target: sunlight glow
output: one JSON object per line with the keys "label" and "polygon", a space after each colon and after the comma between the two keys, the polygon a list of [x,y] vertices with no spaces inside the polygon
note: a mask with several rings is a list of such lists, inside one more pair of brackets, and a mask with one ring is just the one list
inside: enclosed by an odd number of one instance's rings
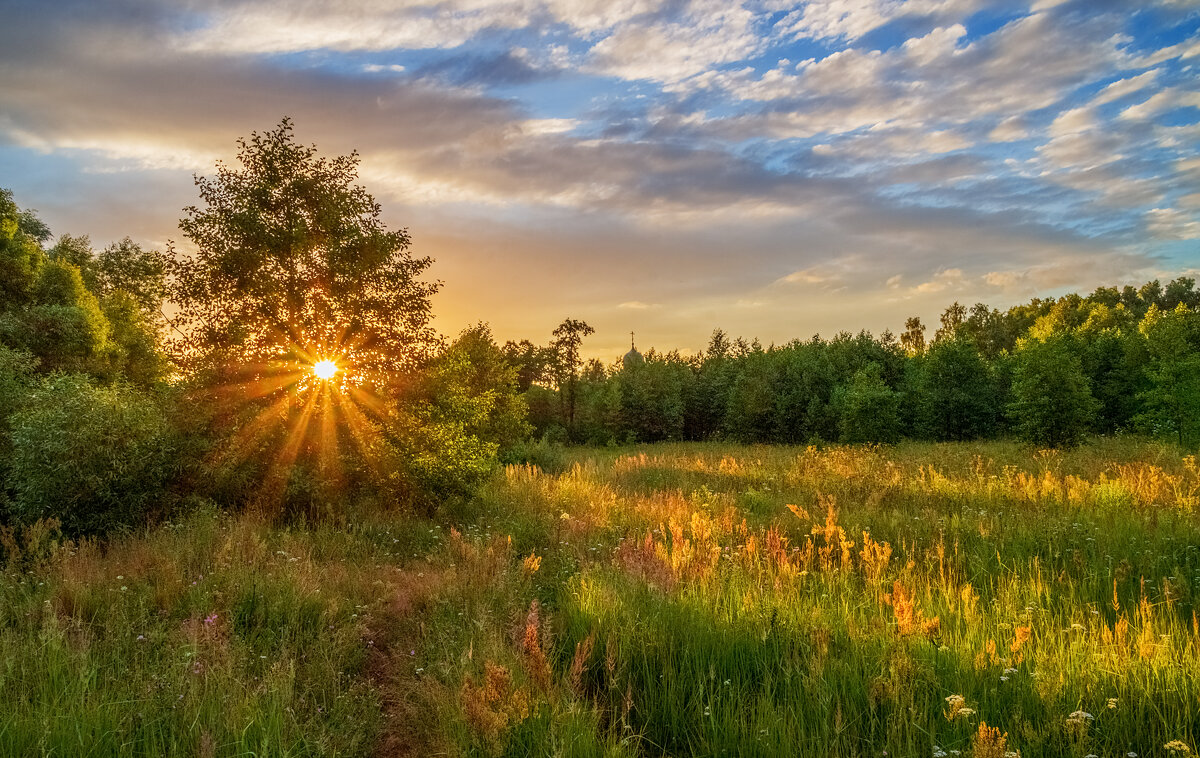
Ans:
{"label": "sunlight glow", "polygon": [[332,379],[338,370],[337,364],[331,360],[325,359],[317,362],[313,365],[313,372],[319,379],[326,380]]}

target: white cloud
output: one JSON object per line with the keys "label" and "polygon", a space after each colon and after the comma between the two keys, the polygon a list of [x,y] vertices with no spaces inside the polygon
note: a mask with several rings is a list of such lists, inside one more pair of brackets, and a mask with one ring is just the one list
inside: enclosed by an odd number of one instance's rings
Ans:
{"label": "white cloud", "polygon": [[998,123],[988,134],[988,139],[993,142],[1010,142],[1028,138],[1030,133],[1022,116],[1014,116],[1005,119]]}
{"label": "white cloud", "polygon": [[1140,91],[1156,83],[1160,72],[1156,68],[1139,75],[1119,80],[1108,85],[1098,93],[1091,101],[1092,107],[1106,104]]}
{"label": "white cloud", "polygon": [[640,301],[628,301],[617,304],[617,308],[633,310],[644,310],[657,309],[662,307],[662,305],[657,303],[648,303]]}
{"label": "white cloud", "polygon": [[597,71],[631,80],[642,79],[673,83],[708,71],[715,65],[743,59],[760,49],[764,43],[754,28],[754,14],[746,8],[712,0],[692,2],[685,16],[678,20],[648,24],[623,24],[590,49],[590,67]]}
{"label": "white cloud", "polygon": [[959,268],[949,268],[936,272],[932,278],[913,287],[913,291],[921,294],[938,293],[962,288],[966,283],[963,270]]}
{"label": "white cloud", "polygon": [[1200,239],[1200,218],[1195,214],[1186,213],[1177,209],[1165,208],[1154,208],[1146,213],[1147,230],[1154,238],[1168,240],[1187,240]]}
{"label": "white cloud", "polygon": [[808,0],[801,9],[791,11],[776,24],[777,33],[787,37],[806,37],[816,39],[841,39],[854,40],[901,16],[930,17],[948,20],[963,20],[982,5],[976,0],[863,0]]}
{"label": "white cloud", "polygon": [[1120,114],[1120,118],[1134,120],[1149,120],[1166,111],[1180,107],[1200,107],[1200,91],[1189,91],[1171,87],[1159,91],[1143,102],[1124,109]]}

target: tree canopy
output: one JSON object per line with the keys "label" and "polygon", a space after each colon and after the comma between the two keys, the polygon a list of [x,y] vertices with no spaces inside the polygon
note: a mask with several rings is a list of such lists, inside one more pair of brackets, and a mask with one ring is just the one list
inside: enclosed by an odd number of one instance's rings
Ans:
{"label": "tree canopy", "polygon": [[216,176],[195,178],[203,205],[188,207],[179,227],[195,250],[169,247],[170,296],[179,308],[175,326],[186,336],[173,343],[178,355],[189,367],[217,368],[258,376],[321,357],[346,357],[347,369],[374,383],[387,383],[395,372],[413,369],[430,355],[438,340],[430,326],[431,298],[439,284],[420,280],[432,259],[412,255],[407,230],[388,230],[381,220],[381,207],[357,181],[358,154],[328,158],[318,156],[316,148],[295,143],[291,121],[285,118],[275,129],[238,141],[237,167],[218,163]]}

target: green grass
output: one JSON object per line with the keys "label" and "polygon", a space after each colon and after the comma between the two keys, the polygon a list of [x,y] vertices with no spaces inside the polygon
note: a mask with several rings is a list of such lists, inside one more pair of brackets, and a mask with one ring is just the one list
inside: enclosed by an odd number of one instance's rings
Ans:
{"label": "green grass", "polygon": [[1060,453],[1039,453],[1008,443],[817,449],[700,444],[569,451],[559,474],[515,465],[497,474],[475,501],[448,508],[438,523],[387,513],[359,513],[342,525],[290,528],[209,512],[106,545],[65,545],[31,535],[0,580],[0,755],[553,755],[576,756],[743,755],[884,756],[972,755],[981,721],[1007,735],[1007,750],[1026,756],[1168,756],[1171,741],[1200,748],[1200,468],[1171,446],[1119,438]]}

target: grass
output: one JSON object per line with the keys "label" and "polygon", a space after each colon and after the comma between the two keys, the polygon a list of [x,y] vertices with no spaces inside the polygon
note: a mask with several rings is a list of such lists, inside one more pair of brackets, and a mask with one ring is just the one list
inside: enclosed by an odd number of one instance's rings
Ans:
{"label": "grass", "polygon": [[587,756],[732,755],[893,756],[1170,756],[1200,745],[1200,466],[1172,447],[1134,439],[1099,440],[1071,452],[1035,452],[1009,443],[808,448],[689,444],[569,452],[559,471],[509,465],[473,502],[446,509],[438,523],[377,511],[310,528],[283,528],[247,517],[208,512],[106,545],[58,543],[47,530],[4,536],[8,564],[0,584],[0,755],[542,755]]}

